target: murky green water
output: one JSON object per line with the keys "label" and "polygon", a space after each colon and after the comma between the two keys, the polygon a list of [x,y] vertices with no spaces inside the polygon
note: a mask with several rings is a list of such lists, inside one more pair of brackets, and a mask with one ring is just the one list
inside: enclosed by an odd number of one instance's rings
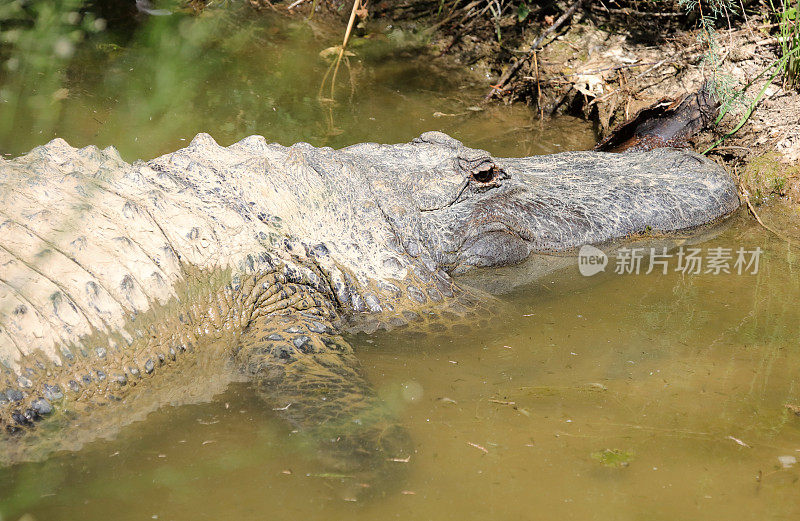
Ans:
{"label": "murky green water", "polygon": [[[0,520],[171,519],[579,519],[583,520],[796,519],[800,516],[800,464],[800,421],[784,404],[800,404],[800,277],[800,253],[757,226],[746,215],[737,215],[721,233],[698,247],[763,248],[758,274],[681,275],[672,259],[669,273],[616,275],[613,258],[606,272],[588,279],[579,276],[577,263],[503,296],[511,311],[493,318],[494,327],[464,338],[409,339],[395,333],[352,339],[371,380],[383,395],[401,398],[400,420],[414,438],[415,452],[407,462],[398,462],[397,482],[373,497],[350,502],[335,477],[324,475],[288,429],[244,384],[235,384],[211,403],[163,408],[109,440],[95,441],[79,452],[57,454],[48,460],[0,470]],[[501,156],[587,148],[594,140],[588,126],[564,119],[540,127],[526,107],[468,110],[480,89],[463,76],[433,65],[411,48],[379,38],[363,41],[350,65],[355,73],[352,93],[347,73],[332,113],[315,100],[327,64],[317,54],[334,43],[337,35],[321,28],[266,17],[240,21],[201,19],[155,19],[125,48],[109,52],[78,46],[71,69],[56,83],[5,71],[0,87],[4,99],[21,92],[10,112],[2,104],[0,150],[15,155],[58,134],[74,144],[116,144],[126,158],[148,157],[177,148],[197,131],[208,131],[225,144],[255,132],[284,143],[302,140],[338,146],[362,140],[405,141],[425,130],[440,129]],[[794,238],[800,233],[789,225],[800,217],[787,210],[764,215]],[[46,88],[66,89],[45,104],[34,100]],[[462,115],[433,117],[435,112]]]}
{"label": "murky green water", "polygon": [[[252,11],[210,10],[200,19],[188,16],[153,17],[129,40],[101,32],[67,48],[72,59],[59,58],[53,54],[62,42],[59,30],[69,35],[74,27],[56,22],[35,33],[12,36],[17,45],[0,68],[0,153],[16,156],[59,135],[75,146],[116,146],[125,159],[150,158],[185,146],[197,132],[208,132],[224,145],[256,133],[286,145],[301,141],[337,147],[364,141],[405,142],[427,130],[438,129],[500,155],[524,155],[591,146],[594,139],[588,126],[569,119],[541,126],[533,113],[525,107],[475,107],[486,84],[458,69],[449,69],[419,50],[420,37],[381,28],[351,42],[356,55],[342,65],[336,80],[335,104],[318,101],[322,81],[333,58],[329,48],[341,43],[341,28],[271,16],[256,16]],[[321,91],[324,98],[330,98],[330,80]]]}

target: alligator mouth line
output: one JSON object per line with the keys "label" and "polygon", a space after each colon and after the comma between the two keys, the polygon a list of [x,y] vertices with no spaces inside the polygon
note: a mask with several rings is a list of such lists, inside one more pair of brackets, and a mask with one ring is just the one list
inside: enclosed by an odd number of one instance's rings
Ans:
{"label": "alligator mouth line", "polygon": [[481,224],[481,229],[465,237],[457,251],[460,252],[467,248],[473,246],[475,242],[488,234],[499,233],[505,233],[527,244],[531,243],[531,238],[525,236],[524,232],[513,227],[509,223],[498,220],[492,220]]}

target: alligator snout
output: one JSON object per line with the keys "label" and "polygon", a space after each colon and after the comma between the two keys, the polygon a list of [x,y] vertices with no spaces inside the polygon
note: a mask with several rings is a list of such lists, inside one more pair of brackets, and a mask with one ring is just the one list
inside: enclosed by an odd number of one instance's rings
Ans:
{"label": "alligator snout", "polygon": [[533,253],[565,252],[587,244],[596,244],[647,232],[666,233],[694,228],[728,215],[740,205],[735,185],[729,174],[716,163],[694,153],[672,149],[658,149],[651,151],[626,154],[571,152],[549,156],[497,160],[499,167],[510,174],[497,189],[487,191],[475,200],[465,202],[460,225],[453,227],[460,240],[450,272],[463,273],[474,267],[495,267],[519,263]]}

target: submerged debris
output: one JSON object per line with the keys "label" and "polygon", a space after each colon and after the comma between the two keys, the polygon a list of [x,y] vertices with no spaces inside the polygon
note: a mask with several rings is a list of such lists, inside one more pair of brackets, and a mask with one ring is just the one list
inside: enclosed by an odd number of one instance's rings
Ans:
{"label": "submerged debris", "polygon": [[467,444],[478,449],[487,454],[488,454],[489,451],[484,447],[478,444],[471,442],[467,442]]}
{"label": "submerged debris", "polygon": [[634,454],[635,453],[619,449],[610,449],[606,448],[592,453],[591,458],[608,467],[618,468],[627,467],[634,458]]}
{"label": "submerged debris", "polygon": [[797,458],[792,455],[777,456],[782,468],[787,469],[793,467],[797,462]]}
{"label": "submerged debris", "polygon": [[387,461],[401,463],[409,463],[411,456],[412,455],[410,455],[405,458],[397,458],[399,457],[392,458],[388,458]]}
{"label": "submerged debris", "polygon": [[739,445],[746,448],[751,448],[750,445],[739,439],[729,435],[725,438],[733,441]]}

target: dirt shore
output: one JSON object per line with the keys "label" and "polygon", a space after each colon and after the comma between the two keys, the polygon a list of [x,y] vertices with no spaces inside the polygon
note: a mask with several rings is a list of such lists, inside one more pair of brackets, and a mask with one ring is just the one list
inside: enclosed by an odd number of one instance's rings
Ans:
{"label": "dirt shore", "polygon": [[[604,135],[642,109],[666,98],[677,99],[700,88],[704,81],[714,78],[729,82],[734,89],[752,82],[740,101],[736,102],[720,122],[695,137],[691,144],[696,151],[703,152],[737,126],[770,77],[769,73],[757,78],[779,55],[778,45],[770,32],[770,17],[765,13],[732,20],[727,27],[718,27],[715,36],[716,65],[710,65],[708,46],[701,37],[701,28],[678,6],[662,7],[662,11],[644,12],[627,9],[605,9],[593,3],[593,7],[577,11],[568,24],[544,41],[535,59],[524,65],[493,102],[523,102],[536,104],[544,115],[561,112],[578,113],[597,123],[600,134]],[[742,194],[758,205],[769,200],[782,198],[800,204],[800,94],[797,89],[785,88],[779,75],[768,86],[749,119],[739,130],[709,152],[709,156],[729,167],[740,179]],[[464,45],[461,52],[483,66],[494,82],[515,59],[504,54],[496,41],[466,37],[462,41],[473,40],[475,46]],[[520,48],[525,50],[553,19],[554,13],[543,24],[533,25],[520,33]],[[446,48],[448,36],[443,36],[437,45]]]}

